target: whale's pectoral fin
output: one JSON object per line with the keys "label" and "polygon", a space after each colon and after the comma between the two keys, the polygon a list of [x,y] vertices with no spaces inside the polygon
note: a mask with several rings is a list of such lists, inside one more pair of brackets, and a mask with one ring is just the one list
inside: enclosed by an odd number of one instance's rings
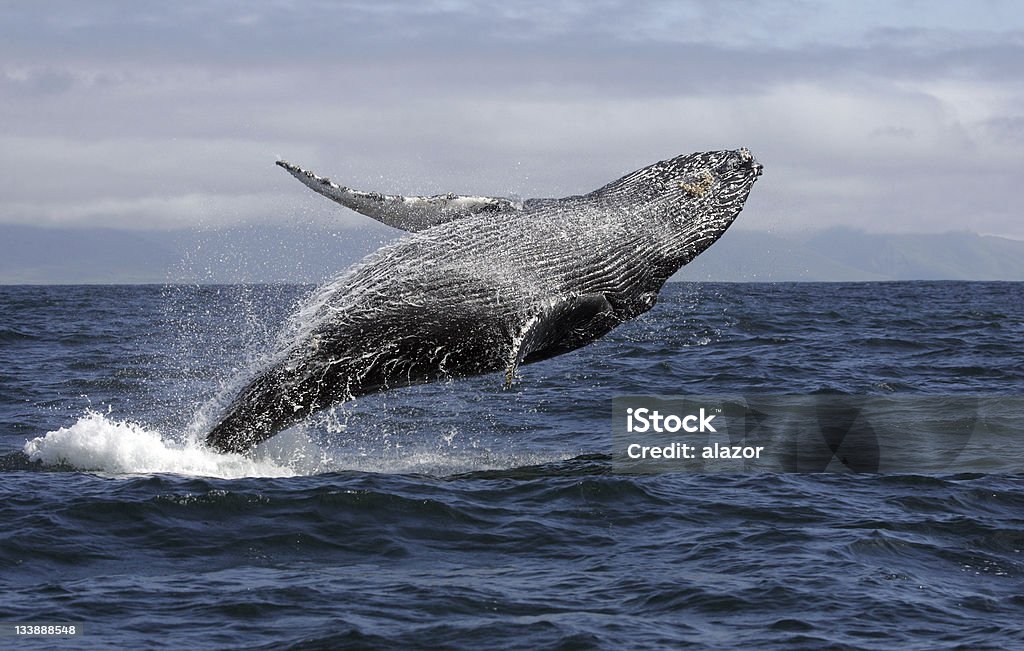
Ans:
{"label": "whale's pectoral fin", "polygon": [[522,209],[522,203],[499,197],[470,196],[450,194],[431,196],[412,196],[386,195],[373,192],[364,192],[337,185],[330,180],[279,159],[276,164],[289,172],[306,186],[348,208],[395,228],[407,231],[421,231],[436,225],[474,214],[490,212],[509,212]]}
{"label": "whale's pectoral fin", "polygon": [[505,376],[505,389],[511,386],[519,366],[525,362],[537,361],[580,346],[592,339],[591,332],[596,329],[601,331],[596,337],[611,329],[615,321],[613,308],[604,294],[592,293],[559,300],[541,309],[527,320],[513,340]]}

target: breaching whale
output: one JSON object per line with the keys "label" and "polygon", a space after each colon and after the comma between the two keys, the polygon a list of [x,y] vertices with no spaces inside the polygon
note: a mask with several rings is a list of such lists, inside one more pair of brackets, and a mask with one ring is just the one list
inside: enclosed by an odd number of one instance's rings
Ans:
{"label": "breaching whale", "polygon": [[503,371],[505,386],[511,385],[520,366],[579,349],[653,307],[660,289],[670,276],[714,243],[735,220],[762,168],[747,149],[684,154],[640,169],[587,194],[556,199],[532,199],[519,202],[504,198],[456,195],[409,197],[351,190],[284,161],[276,163],[314,190],[351,209],[411,234],[382,248],[316,291],[298,312],[293,331],[238,394],[205,439],[208,445],[220,451],[243,452],[325,407],[371,393],[438,380]]}

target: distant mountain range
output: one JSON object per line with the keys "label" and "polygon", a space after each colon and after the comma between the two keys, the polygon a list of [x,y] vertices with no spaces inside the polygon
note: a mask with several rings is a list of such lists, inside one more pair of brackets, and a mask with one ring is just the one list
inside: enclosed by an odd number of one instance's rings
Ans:
{"label": "distant mountain range", "polygon": [[[358,229],[340,228],[333,230],[253,226],[222,230],[165,232],[98,229],[55,229],[16,225],[0,225],[0,284],[151,283],[320,282],[400,234],[390,229],[372,223]],[[718,243],[678,273],[674,280],[779,282],[784,281],[981,280],[1024,280],[1024,241],[968,233],[873,235],[849,229],[831,229],[803,235],[787,235],[739,230],[729,231]]]}
{"label": "distant mountain range", "polygon": [[964,232],[936,234],[871,234],[845,228],[834,228],[801,235],[783,236],[761,232],[738,230],[728,232],[712,247],[677,274],[676,280],[753,281],[849,281],[926,280],[1024,280],[1024,241]]}
{"label": "distant mountain range", "polygon": [[0,284],[193,283],[286,282],[320,282],[397,236],[397,231],[372,223],[361,229],[342,228],[331,230],[254,226],[220,230],[159,232],[104,229],[54,229],[17,225],[0,225]]}

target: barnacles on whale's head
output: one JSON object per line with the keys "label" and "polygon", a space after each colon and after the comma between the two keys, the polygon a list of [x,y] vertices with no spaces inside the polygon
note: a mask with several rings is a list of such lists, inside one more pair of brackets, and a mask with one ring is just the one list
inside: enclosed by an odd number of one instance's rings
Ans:
{"label": "barnacles on whale's head", "polygon": [[709,170],[704,170],[699,177],[699,181],[686,182],[680,181],[680,187],[689,194],[695,197],[702,197],[711,189],[714,182],[714,177]]}

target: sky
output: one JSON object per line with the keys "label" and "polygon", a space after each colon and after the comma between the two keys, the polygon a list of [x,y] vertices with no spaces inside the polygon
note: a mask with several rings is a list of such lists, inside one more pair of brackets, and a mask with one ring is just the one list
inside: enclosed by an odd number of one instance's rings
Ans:
{"label": "sky", "polygon": [[460,1],[86,2],[41,1],[0,3],[0,224],[152,230],[204,229],[243,224],[321,224],[336,228],[356,228],[365,221],[307,190],[273,164],[280,157],[359,189],[414,194],[457,192],[522,197],[583,193],[654,161],[693,151],[749,147],[765,167],[737,227],[784,232],[843,226],[883,233],[969,231],[1024,239],[1019,179],[1024,166],[1024,4],[1015,1],[929,2],[693,1]]}

